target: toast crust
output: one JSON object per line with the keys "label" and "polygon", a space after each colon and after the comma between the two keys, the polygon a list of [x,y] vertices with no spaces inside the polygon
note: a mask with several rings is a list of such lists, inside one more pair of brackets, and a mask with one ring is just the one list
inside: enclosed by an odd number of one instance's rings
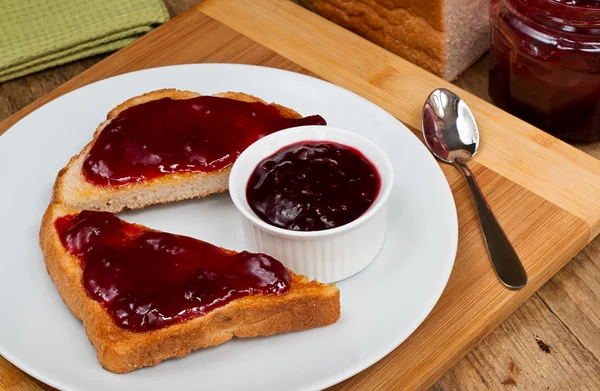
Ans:
{"label": "toast crust", "polygon": [[293,273],[289,292],[281,296],[249,296],[235,300],[202,316],[157,330],[145,332],[132,332],[117,326],[102,305],[88,296],[83,287],[82,281],[83,271],[77,258],[67,253],[61,242],[54,225],[57,217],[80,212],[76,209],[52,203],[45,212],[40,229],[40,242],[47,270],[54,282],[61,297],[71,312],[82,321],[89,339],[96,349],[98,360],[105,369],[117,373],[125,373],[142,367],[155,365],[168,358],[184,356],[197,349],[221,344],[235,337],[269,336],[274,334],[308,329],[328,325],[337,321],[340,315],[339,290],[333,285],[325,285]]}
{"label": "toast crust", "polygon": [[[87,181],[82,172],[82,165],[88,153],[101,131],[122,111],[133,106],[154,100],[166,98],[177,99],[189,99],[200,96],[198,93],[173,89],[163,89],[150,92],[131,98],[117,106],[108,113],[107,119],[98,126],[94,133],[92,141],[85,146],[79,154],[71,158],[65,167],[58,172],[53,191],[52,202],[67,205],[80,210],[96,210],[117,213],[125,209],[138,209],[155,204],[166,203],[207,196],[211,194],[221,193],[228,190],[228,181],[231,165],[215,172],[197,172],[169,174],[144,181],[117,186],[96,186]],[[248,94],[236,92],[226,92],[213,95],[242,101],[267,103],[261,99]],[[301,118],[301,115],[293,110],[271,102],[270,106],[275,107],[285,118]]]}

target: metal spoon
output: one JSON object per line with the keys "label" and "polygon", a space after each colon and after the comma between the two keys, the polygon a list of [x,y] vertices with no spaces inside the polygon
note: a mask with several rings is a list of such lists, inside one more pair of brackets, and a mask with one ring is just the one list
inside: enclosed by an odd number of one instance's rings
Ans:
{"label": "metal spoon", "polygon": [[443,161],[454,165],[464,174],[473,197],[480,220],[483,231],[488,252],[495,270],[500,280],[507,288],[516,290],[525,286],[527,282],[527,275],[519,258],[486,201],[476,181],[466,163],[477,151],[479,143],[478,127],[472,113],[463,100],[451,91],[444,89],[436,89],[430,95],[425,102],[423,111],[422,126],[425,142],[435,157]]}

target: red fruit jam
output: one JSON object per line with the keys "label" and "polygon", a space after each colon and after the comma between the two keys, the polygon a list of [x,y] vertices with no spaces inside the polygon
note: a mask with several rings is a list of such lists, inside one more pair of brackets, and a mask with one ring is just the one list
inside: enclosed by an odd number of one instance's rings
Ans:
{"label": "red fruit jam", "polygon": [[296,119],[284,118],[276,107],[257,102],[245,102],[232,99],[209,96],[202,96],[191,99],[177,100],[166,98],[148,102],[125,109],[103,129],[91,149],[83,164],[83,172],[88,181],[96,185],[121,185],[145,180],[172,173],[217,171],[232,164],[242,151],[258,139],[279,130],[302,125],[325,125],[325,120],[318,115]]}
{"label": "red fruit jam", "polygon": [[564,140],[579,141],[600,140],[600,0],[492,0],[492,33],[490,55],[491,59],[489,84],[490,95],[498,106],[542,129]]}
{"label": "red fruit jam", "polygon": [[152,230],[126,222],[107,212],[83,211],[76,215],[68,215],[57,219],[55,226],[62,243],[69,253],[80,259],[83,270],[83,286],[88,295],[103,305],[118,326],[136,332],[155,330],[205,314],[234,300],[249,295],[282,295],[289,291],[290,275],[287,269],[278,261],[266,255],[245,252],[233,253],[196,239]]}
{"label": "red fruit jam", "polygon": [[356,219],[369,209],[379,193],[381,181],[376,168],[358,151],[350,147],[330,142],[323,143],[314,141],[295,144],[285,147],[259,164],[249,179],[246,192],[247,199],[252,210],[264,221],[274,226],[295,231],[313,231],[324,230],[344,225]]}

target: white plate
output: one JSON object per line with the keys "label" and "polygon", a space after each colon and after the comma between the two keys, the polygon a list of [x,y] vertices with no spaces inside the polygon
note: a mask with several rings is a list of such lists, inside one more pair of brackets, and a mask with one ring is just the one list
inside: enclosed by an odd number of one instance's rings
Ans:
{"label": "white plate", "polygon": [[[320,389],[344,380],[376,362],[404,341],[427,316],[441,295],[451,272],[457,246],[457,220],[453,197],[442,171],[423,145],[405,126],[379,107],[348,91],[318,79],[280,70],[242,65],[196,64],[151,69],[118,76],[89,85],[58,98],[27,116],[0,138],[0,354],[29,374],[57,388],[68,390],[175,390],[192,389],[299,390]],[[342,314],[338,323],[328,327],[264,338],[237,339],[216,347],[199,350],[181,359],[174,359],[124,375],[116,375],[102,369],[80,323],[64,305],[45,269],[38,243],[39,222],[49,201],[55,175],[90,139],[96,127],[113,107],[131,97],[153,90],[167,87],[191,90],[206,94],[228,91],[242,91],[292,108],[304,115],[321,114],[330,125],[355,131],[375,141],[388,153],[394,166],[396,182],[389,203],[387,238],[380,255],[369,267],[357,275],[340,283]],[[243,248],[242,233],[237,214],[227,194],[124,213],[122,218],[158,229],[197,237],[223,247],[239,250]]]}

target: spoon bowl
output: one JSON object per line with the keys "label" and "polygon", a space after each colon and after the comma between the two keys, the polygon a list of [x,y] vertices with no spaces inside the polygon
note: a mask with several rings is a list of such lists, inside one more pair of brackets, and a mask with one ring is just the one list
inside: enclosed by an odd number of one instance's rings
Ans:
{"label": "spoon bowl", "polygon": [[476,154],[479,146],[479,132],[474,116],[463,100],[449,90],[443,89],[435,89],[425,102],[423,113],[423,131],[427,146],[438,159],[448,163],[453,163],[457,159],[467,160]]}

